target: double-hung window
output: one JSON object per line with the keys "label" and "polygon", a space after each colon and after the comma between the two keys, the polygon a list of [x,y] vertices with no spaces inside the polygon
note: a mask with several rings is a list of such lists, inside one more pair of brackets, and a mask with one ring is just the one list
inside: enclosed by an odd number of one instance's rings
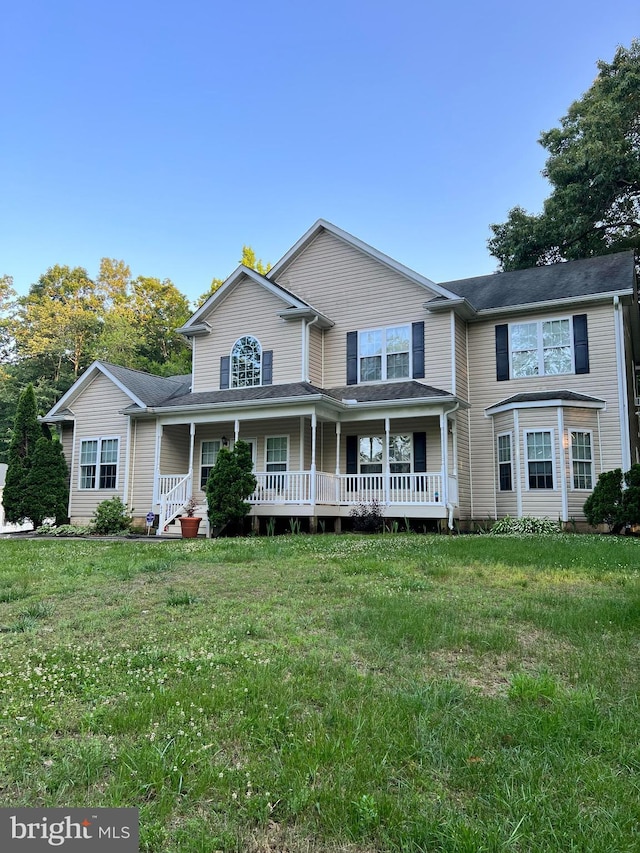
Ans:
{"label": "double-hung window", "polygon": [[553,466],[552,431],[532,431],[526,433],[526,443],[528,478],[528,489],[554,489],[553,474]]}
{"label": "double-hung window", "polygon": [[82,440],[80,450],[80,476],[79,489],[99,489],[112,490],[117,488],[117,482],[119,447],[119,438],[98,438]]}
{"label": "double-hung window", "polygon": [[[361,474],[383,474],[384,456],[384,439],[380,436],[360,436],[359,441],[359,470]],[[390,473],[411,473],[412,444],[411,435],[390,435],[389,440],[388,456],[389,464]]]}
{"label": "double-hung window", "polygon": [[592,436],[591,432],[577,431],[570,431],[571,445],[572,473],[573,489],[591,490],[593,487],[593,463]]}
{"label": "double-hung window", "polygon": [[203,491],[206,487],[208,478],[215,465],[221,445],[221,440],[208,440],[202,442],[201,449],[200,487]]}
{"label": "double-hung window", "polygon": [[266,438],[266,471],[271,472],[286,471],[288,460],[288,440],[287,436],[271,436]]}
{"label": "double-hung window", "polygon": [[411,325],[401,325],[359,332],[358,337],[358,349],[359,379],[360,383],[390,379],[410,378],[411,372]]}
{"label": "double-hung window", "polygon": [[511,433],[506,433],[497,436],[498,467],[499,479],[499,491],[513,491],[512,449],[511,438]]}
{"label": "double-hung window", "polygon": [[574,362],[572,340],[571,318],[562,318],[550,320],[510,324],[511,378],[518,378],[534,376],[568,374],[574,372]]}

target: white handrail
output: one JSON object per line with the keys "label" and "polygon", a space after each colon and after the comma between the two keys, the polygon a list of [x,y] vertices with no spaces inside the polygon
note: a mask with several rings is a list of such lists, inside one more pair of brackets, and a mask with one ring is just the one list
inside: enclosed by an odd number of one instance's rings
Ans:
{"label": "white handrail", "polygon": [[[178,516],[192,494],[192,475],[168,475],[159,477],[160,509],[157,533],[160,535],[171,521]],[[167,492],[163,491],[168,487]]]}

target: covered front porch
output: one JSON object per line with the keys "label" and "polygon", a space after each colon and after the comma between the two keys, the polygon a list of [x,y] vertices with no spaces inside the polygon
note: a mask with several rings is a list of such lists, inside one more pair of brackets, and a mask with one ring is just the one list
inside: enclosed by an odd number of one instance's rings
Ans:
{"label": "covered front porch", "polygon": [[174,420],[157,423],[154,504],[159,517],[158,532],[162,533],[171,521],[181,514],[186,501],[193,496],[198,504],[197,514],[206,517],[206,481],[220,449],[242,439],[250,445],[257,484],[249,499],[252,517],[292,517],[345,518],[356,505],[377,503],[387,518],[452,519],[458,501],[456,423],[454,406],[422,406],[420,412],[400,410],[381,416],[376,412],[331,413],[314,407],[301,412],[272,413],[272,417],[256,417],[251,413],[244,417],[212,416],[179,424]]}

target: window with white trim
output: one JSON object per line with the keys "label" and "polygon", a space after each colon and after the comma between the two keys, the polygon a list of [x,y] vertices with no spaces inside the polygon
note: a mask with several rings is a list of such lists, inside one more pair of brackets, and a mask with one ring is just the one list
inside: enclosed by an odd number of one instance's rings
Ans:
{"label": "window with white trim", "polygon": [[497,436],[497,449],[499,482],[499,491],[513,491],[512,446],[512,438],[511,433],[505,433]]}
{"label": "window with white trim", "polygon": [[551,431],[531,431],[526,433],[526,444],[528,484],[528,489],[554,489],[553,472],[553,444]]}
{"label": "window with white trim", "polygon": [[266,438],[266,471],[271,472],[286,471],[288,462],[288,440],[287,436],[271,436]]}
{"label": "window with white trim", "polygon": [[[361,474],[375,474],[383,472],[384,454],[383,456],[384,440],[381,436],[360,436],[359,441],[359,470]],[[412,440],[410,435],[390,435],[389,440],[388,456],[389,460],[389,469],[391,473],[410,473],[412,457]]]}
{"label": "window with white trim", "polygon": [[203,491],[206,487],[208,478],[215,465],[221,445],[221,440],[209,440],[202,441],[201,448],[200,486]]}
{"label": "window with white trim", "polygon": [[119,438],[115,437],[108,438],[95,438],[82,440],[80,447],[79,489],[99,489],[112,490],[117,488],[117,483],[119,448]]}
{"label": "window with white trim", "polygon": [[408,324],[358,332],[358,359],[359,379],[360,383],[390,379],[411,378],[411,326]]}
{"label": "window with white trim", "polygon": [[572,467],[572,477],[573,489],[578,490],[591,490],[593,487],[593,466],[592,433],[585,431],[571,431],[570,436]]}
{"label": "window with white trim", "polygon": [[244,336],[236,341],[231,351],[230,366],[230,388],[252,387],[261,385],[261,360],[262,350],[259,342],[254,336]]}
{"label": "window with white trim", "polygon": [[557,319],[511,324],[509,328],[510,332],[511,378],[518,378],[534,376],[567,374],[574,373],[574,361],[571,317]]}

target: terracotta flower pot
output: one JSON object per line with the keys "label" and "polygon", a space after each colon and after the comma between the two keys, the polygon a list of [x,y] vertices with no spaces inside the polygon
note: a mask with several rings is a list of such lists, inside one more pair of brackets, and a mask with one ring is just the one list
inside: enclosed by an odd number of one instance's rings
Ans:
{"label": "terracotta flower pot", "polygon": [[199,526],[201,521],[201,517],[195,517],[181,516],[179,519],[181,526],[183,538],[196,538],[198,533]]}

